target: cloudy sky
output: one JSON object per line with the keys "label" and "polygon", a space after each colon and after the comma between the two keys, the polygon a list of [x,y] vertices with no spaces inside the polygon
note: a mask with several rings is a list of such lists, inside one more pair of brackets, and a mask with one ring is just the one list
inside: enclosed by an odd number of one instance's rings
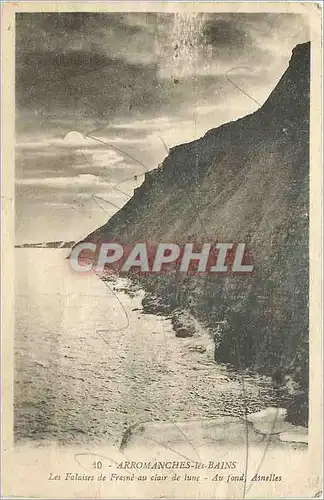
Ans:
{"label": "cloudy sky", "polygon": [[132,196],[134,188],[142,183],[145,171],[155,168],[167,155],[168,148],[201,137],[207,130],[255,111],[264,102],[286,68],[294,45],[310,39],[305,18],[292,14],[218,14],[184,15],[145,13],[46,13],[17,14],[16,30],[16,243],[78,239],[102,224]]}

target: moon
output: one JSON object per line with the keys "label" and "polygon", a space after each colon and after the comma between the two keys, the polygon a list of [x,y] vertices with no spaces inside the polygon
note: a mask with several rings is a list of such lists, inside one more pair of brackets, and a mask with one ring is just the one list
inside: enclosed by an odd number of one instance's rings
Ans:
{"label": "moon", "polygon": [[69,131],[65,136],[63,140],[64,140],[64,142],[70,145],[74,145],[87,144],[89,140],[81,133],[76,131]]}

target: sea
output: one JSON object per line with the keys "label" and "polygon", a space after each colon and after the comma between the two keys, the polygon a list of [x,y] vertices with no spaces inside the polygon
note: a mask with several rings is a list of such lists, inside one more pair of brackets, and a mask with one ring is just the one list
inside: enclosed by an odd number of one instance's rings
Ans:
{"label": "sea", "polygon": [[144,422],[175,422],[229,415],[242,417],[247,413],[256,412],[273,405],[274,395],[271,384],[267,378],[246,373],[238,373],[215,361],[213,339],[201,326],[192,338],[177,338],[168,317],[144,313],[141,304],[144,294],[143,290],[131,291],[128,280],[119,278],[105,283],[92,272],[79,274],[70,268],[67,249],[33,248],[17,248],[15,272],[15,337],[14,434],[16,442],[32,442],[69,444],[94,443],[118,444],[129,427]]}

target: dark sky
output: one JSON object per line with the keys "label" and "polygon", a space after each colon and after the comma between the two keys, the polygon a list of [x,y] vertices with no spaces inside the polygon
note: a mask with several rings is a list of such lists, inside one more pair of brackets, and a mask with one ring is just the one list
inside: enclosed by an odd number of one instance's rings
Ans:
{"label": "dark sky", "polygon": [[[303,16],[291,14],[189,14],[122,13],[23,13],[16,16],[16,73],[17,159],[16,166],[17,188],[17,242],[79,238],[102,223],[131,196],[134,188],[142,182],[144,170],[156,167],[165,156],[169,147],[195,139],[211,128],[254,111],[263,103],[286,68],[294,46],[309,39],[308,29]],[[101,141],[83,137],[88,133]]]}

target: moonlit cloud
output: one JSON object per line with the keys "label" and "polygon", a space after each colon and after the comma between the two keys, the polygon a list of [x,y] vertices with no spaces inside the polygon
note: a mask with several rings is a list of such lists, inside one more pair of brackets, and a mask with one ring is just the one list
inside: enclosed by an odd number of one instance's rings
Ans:
{"label": "moonlit cloud", "polygon": [[91,187],[96,185],[105,186],[110,186],[111,184],[104,182],[101,178],[91,174],[81,174],[75,177],[62,177],[42,178],[38,178],[18,179],[17,183],[22,185],[39,186],[50,186],[60,188],[72,187],[83,186]]}

